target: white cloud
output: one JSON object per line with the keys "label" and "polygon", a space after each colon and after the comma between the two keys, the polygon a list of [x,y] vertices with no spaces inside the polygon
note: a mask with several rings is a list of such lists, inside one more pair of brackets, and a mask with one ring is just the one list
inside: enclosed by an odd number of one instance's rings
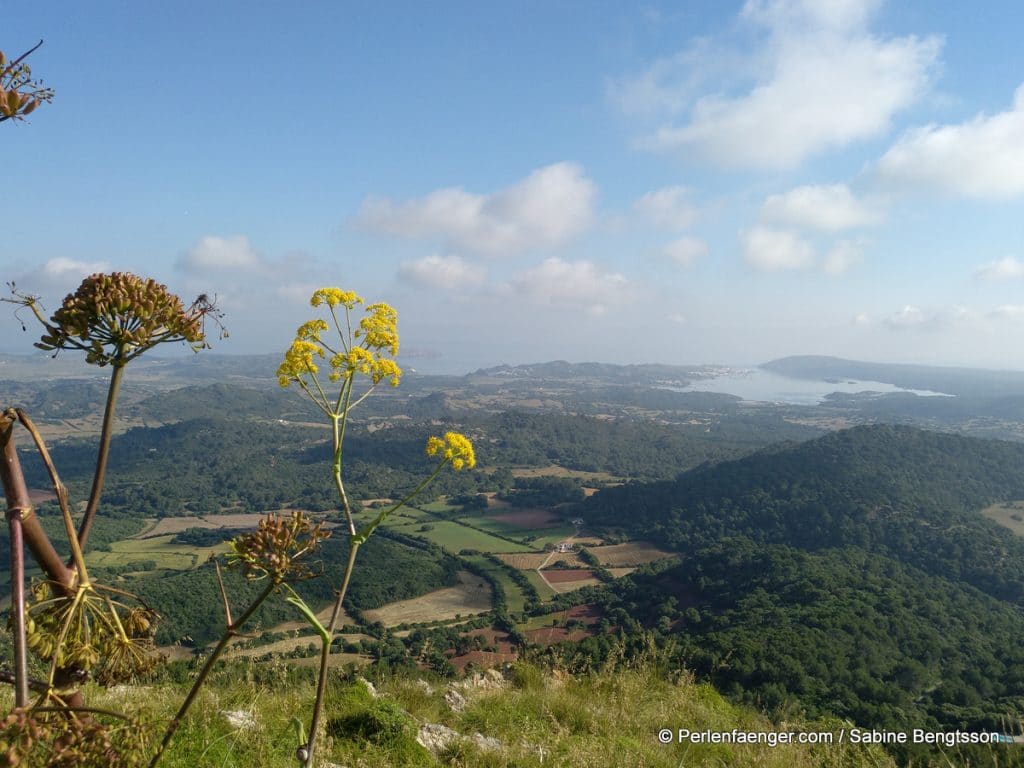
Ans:
{"label": "white cloud", "polygon": [[741,235],[747,262],[758,269],[768,271],[799,269],[811,266],[815,259],[814,247],[793,232],[758,226]]}
{"label": "white cloud", "polygon": [[[942,45],[938,38],[906,37],[883,39],[866,30],[877,3],[797,1],[758,2],[753,0],[745,5],[742,17],[769,30],[769,42],[757,61],[764,75],[743,95],[708,94],[693,101],[686,88],[674,88],[672,82],[690,82],[675,71],[667,59],[633,82],[635,92],[630,96],[628,87],[620,84],[617,89],[619,103],[648,105],[660,96],[674,112],[682,99],[690,103],[689,121],[682,125],[664,125],[644,143],[652,149],[706,157],[724,166],[781,169],[795,167],[809,156],[880,135],[889,129],[893,116],[917,101],[929,86],[930,75]],[[680,58],[679,66],[694,66],[689,57]]]}
{"label": "white cloud", "polygon": [[691,190],[681,186],[673,186],[664,188],[648,193],[635,202],[634,209],[658,227],[668,230],[682,230],[688,228],[696,218],[697,210],[690,200]]}
{"label": "white cloud", "polygon": [[900,310],[884,318],[881,323],[890,330],[899,331],[914,329],[928,331],[946,331],[957,328],[973,327],[977,328],[979,317],[978,313],[963,305],[953,305],[947,308],[926,311],[915,305],[906,305]]}
{"label": "white cloud", "polygon": [[920,327],[933,320],[924,314],[920,308],[912,305],[906,305],[903,309],[890,315],[883,319],[883,324],[887,327],[893,330],[900,330],[917,327]]}
{"label": "white cloud", "polygon": [[1008,256],[998,260],[987,263],[975,271],[975,277],[982,279],[993,280],[1003,280],[1018,279],[1024,277],[1024,262],[1012,256]]}
{"label": "white cloud", "polygon": [[867,326],[871,324],[871,320],[869,315],[865,313],[857,313],[852,320],[852,324],[859,326]]}
{"label": "white cloud", "polygon": [[867,226],[876,223],[879,219],[877,212],[853,195],[846,185],[816,185],[798,187],[783,194],[773,195],[767,198],[762,208],[762,218],[771,223],[831,233]]}
{"label": "white cloud", "polygon": [[851,241],[844,240],[835,244],[825,256],[823,267],[825,272],[834,276],[839,276],[844,274],[863,260],[863,255],[859,247]]}
{"label": "white cloud", "polygon": [[57,257],[49,260],[40,266],[19,276],[15,281],[19,288],[28,291],[42,291],[48,293],[52,291],[72,291],[77,288],[80,280],[92,274],[111,271],[110,263],[102,261],[85,262],[64,257]]}
{"label": "white cloud", "polygon": [[709,252],[709,247],[704,241],[693,237],[682,237],[667,244],[663,249],[665,254],[679,265],[685,267],[690,267],[699,260],[707,256]]}
{"label": "white cloud", "polygon": [[679,325],[683,325],[687,323],[687,318],[683,314],[679,313],[671,313],[665,319],[672,323]]}
{"label": "white cloud", "polygon": [[953,125],[930,125],[908,131],[885,154],[879,162],[877,171],[883,181],[898,188],[921,188],[947,194],[986,199],[1005,199],[1024,194],[1024,84],[1016,90],[1011,110],[990,116],[979,115],[969,121]]}
{"label": "white cloud", "polygon": [[485,270],[478,265],[473,264],[456,255],[431,255],[418,260],[405,262],[399,266],[398,273],[400,277],[414,284],[444,289],[455,289],[480,285],[485,277]]}
{"label": "white cloud", "polygon": [[545,260],[538,266],[523,272],[513,279],[511,285],[515,291],[538,303],[583,308],[592,315],[601,315],[605,313],[609,304],[619,304],[631,300],[633,289],[628,279],[620,273],[609,272],[586,260],[571,262],[554,257]]}
{"label": "white cloud", "polygon": [[1024,305],[1001,305],[993,310],[990,315],[997,318],[1004,319],[1017,320],[1024,319]]}
{"label": "white cloud", "polygon": [[597,188],[578,165],[563,162],[540,168],[515,185],[491,194],[474,194],[459,188],[443,188],[421,198],[398,203],[383,197],[371,197],[364,201],[356,217],[356,223],[365,230],[417,240],[439,240],[446,244],[477,253],[494,255],[562,244],[584,231],[591,225]]}
{"label": "white cloud", "polygon": [[224,237],[209,235],[200,238],[178,261],[178,267],[190,272],[213,270],[259,271],[265,268],[264,260],[252,247],[247,236],[241,235]]}

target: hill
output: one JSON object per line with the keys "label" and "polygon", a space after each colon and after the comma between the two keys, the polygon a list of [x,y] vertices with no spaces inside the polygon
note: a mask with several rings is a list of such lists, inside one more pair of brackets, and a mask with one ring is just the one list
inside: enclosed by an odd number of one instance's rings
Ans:
{"label": "hill", "polygon": [[[601,610],[633,634],[645,626],[673,645],[677,655],[733,696],[768,708],[840,716],[869,727],[1003,728],[1024,714],[1024,656],[1018,644],[1024,625],[1024,541],[977,511],[994,500],[1024,498],[1024,445],[876,425],[838,432],[801,444],[772,448],[744,458],[691,470],[676,480],[604,489],[581,507],[589,523],[615,528],[682,552],[678,563],[633,574],[602,594]],[[604,658],[604,639],[591,637],[578,651],[583,657]]]}

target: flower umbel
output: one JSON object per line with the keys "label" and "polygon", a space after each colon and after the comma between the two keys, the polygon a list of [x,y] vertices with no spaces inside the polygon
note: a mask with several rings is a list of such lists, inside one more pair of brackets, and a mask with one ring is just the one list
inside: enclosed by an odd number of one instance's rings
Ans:
{"label": "flower umbel", "polygon": [[269,576],[275,583],[312,577],[318,574],[306,566],[302,561],[317,548],[321,541],[329,537],[331,533],[323,529],[323,522],[314,523],[301,511],[295,510],[288,518],[279,513],[272,513],[260,521],[256,531],[238,537],[230,542],[229,565],[243,565],[245,578],[254,579]]}
{"label": "flower umbel", "polygon": [[[314,292],[310,301],[312,307],[327,306],[339,339],[329,339],[324,336],[332,327],[324,319],[311,319],[296,330],[296,337],[277,372],[280,386],[287,387],[295,381],[325,410],[332,411],[316,377],[319,370],[314,361],[314,356],[329,359],[331,369],[328,375],[329,381],[343,381],[346,388],[357,374],[368,377],[374,386],[387,379],[392,386],[398,385],[403,371],[392,358],[398,351],[397,313],[389,304],[377,303],[366,306],[365,315],[355,325],[350,312],[365,301],[354,292],[326,286]],[[343,313],[337,311],[336,307],[343,307]],[[320,398],[313,395],[314,388]]]}
{"label": "flower umbel", "polygon": [[475,452],[471,442],[466,436],[460,433],[449,431],[443,437],[431,436],[427,441],[425,450],[428,456],[439,456],[445,461],[450,461],[456,472],[465,468],[471,469],[476,465]]}
{"label": "flower umbel", "polygon": [[144,279],[132,274],[115,272],[108,274],[94,274],[84,279],[77,291],[66,296],[61,306],[46,325],[47,331],[35,346],[43,350],[79,349],[86,352],[86,361],[92,364],[121,366],[151,347],[164,342],[187,342],[196,350],[206,347],[204,324],[205,316],[220,317],[213,303],[205,296],[200,296],[187,310],[178,297],[168,291],[167,287],[151,279]]}

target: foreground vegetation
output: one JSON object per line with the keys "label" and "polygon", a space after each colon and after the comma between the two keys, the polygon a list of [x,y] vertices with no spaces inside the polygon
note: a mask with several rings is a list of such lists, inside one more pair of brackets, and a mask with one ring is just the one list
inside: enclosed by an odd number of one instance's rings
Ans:
{"label": "foreground vegetation", "polygon": [[[771,768],[894,766],[881,749],[848,746],[662,745],[656,736],[661,728],[749,732],[814,731],[838,733],[839,721],[810,722],[797,717],[779,725],[750,709],[728,703],[708,685],[697,684],[686,674],[671,676],[651,661],[580,677],[520,662],[501,675],[481,676],[465,685],[446,683],[438,678],[399,674],[374,680],[376,698],[365,684],[340,673],[332,674],[327,696],[324,759],[336,765],[384,768],[403,766],[457,766],[479,768],[516,768],[617,766],[671,768],[678,766],[761,766]],[[282,768],[294,765],[295,740],[292,719],[308,697],[308,682],[302,673],[279,663],[271,666],[233,664],[218,671],[179,732],[161,765],[176,768],[200,766]],[[86,692],[97,705],[121,709],[140,708],[144,717],[162,721],[172,714],[169,704],[180,692],[169,682]],[[431,752],[416,740],[427,723],[446,727],[462,736]],[[451,735],[439,727],[426,731]]]}

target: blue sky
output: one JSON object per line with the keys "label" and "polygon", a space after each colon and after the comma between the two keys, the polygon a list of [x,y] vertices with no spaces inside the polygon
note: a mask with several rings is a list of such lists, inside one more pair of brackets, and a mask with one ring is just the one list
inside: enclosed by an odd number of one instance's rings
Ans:
{"label": "blue sky", "polygon": [[[683,363],[754,363],[789,354],[831,354],[861,359],[1024,368],[1024,54],[1017,38],[1024,14],[1018,3],[751,0],[745,2],[603,3],[34,3],[6,15],[0,48],[13,55],[46,38],[30,62],[57,97],[23,124],[2,123],[6,222],[0,242],[0,274],[43,296],[50,308],[91,271],[117,269],[153,275],[187,298],[201,292],[218,295],[232,333],[217,349],[238,353],[283,351],[297,324],[309,316],[308,294],[320,285],[339,285],[398,308],[406,365],[458,373],[483,365],[553,359]],[[12,318],[0,349],[29,351]]]}

